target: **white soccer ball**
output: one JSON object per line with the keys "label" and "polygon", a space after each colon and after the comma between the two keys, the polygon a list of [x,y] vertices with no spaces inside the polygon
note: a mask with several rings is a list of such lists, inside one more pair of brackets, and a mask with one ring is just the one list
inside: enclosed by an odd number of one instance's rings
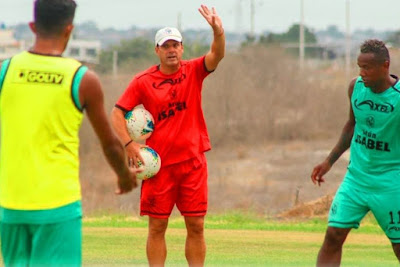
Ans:
{"label": "white soccer ball", "polygon": [[126,113],[125,116],[126,123],[129,135],[134,141],[138,141],[145,140],[150,137],[154,129],[154,121],[153,117],[150,112],[145,109],[141,107],[137,107],[132,110]]}
{"label": "white soccer ball", "polygon": [[140,153],[144,161],[144,166],[143,165],[142,161],[138,161],[139,168],[140,167],[144,167],[144,168],[143,172],[137,173],[136,177],[141,180],[145,180],[150,178],[157,174],[159,172],[161,165],[161,159],[157,152],[153,149],[149,147],[143,147],[140,149]]}

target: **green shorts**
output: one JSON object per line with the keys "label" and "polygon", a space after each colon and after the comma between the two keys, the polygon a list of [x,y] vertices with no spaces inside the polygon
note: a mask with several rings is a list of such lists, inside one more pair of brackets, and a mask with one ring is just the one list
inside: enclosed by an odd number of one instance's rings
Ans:
{"label": "green shorts", "polygon": [[400,191],[380,192],[369,192],[361,191],[346,183],[342,183],[337,192],[334,198],[330,209],[328,226],[339,228],[358,228],[361,221],[368,212],[371,211],[388,238],[389,238],[392,243],[400,243]]}
{"label": "green shorts", "polygon": [[5,266],[81,266],[82,242],[82,221],[80,217],[74,219],[57,223],[45,224],[22,224],[0,223],[1,245],[1,249]]}

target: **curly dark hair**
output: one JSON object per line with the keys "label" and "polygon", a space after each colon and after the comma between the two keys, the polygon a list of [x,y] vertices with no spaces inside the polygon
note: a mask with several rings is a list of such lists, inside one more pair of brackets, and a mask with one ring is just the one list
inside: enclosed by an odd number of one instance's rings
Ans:
{"label": "curly dark hair", "polygon": [[34,3],[34,19],[37,30],[39,34],[46,36],[52,36],[61,34],[65,26],[73,22],[74,17],[77,4],[74,0],[36,0]]}
{"label": "curly dark hair", "polygon": [[389,52],[384,42],[376,39],[370,39],[363,42],[360,47],[360,52],[363,53],[370,53],[374,54],[376,60],[380,62],[390,61],[390,57]]}

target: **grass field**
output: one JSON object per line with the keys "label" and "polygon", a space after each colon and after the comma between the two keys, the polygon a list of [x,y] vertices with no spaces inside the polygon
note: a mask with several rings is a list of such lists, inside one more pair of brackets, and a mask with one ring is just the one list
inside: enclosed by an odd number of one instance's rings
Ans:
{"label": "grass field", "polygon": [[[315,219],[303,221],[280,221],[241,214],[230,214],[228,215],[208,216],[206,222],[206,233],[207,251],[206,266],[315,266],[316,255],[322,243],[326,224],[325,219]],[[146,219],[131,218],[124,216],[105,217],[85,218],[84,225],[83,266],[147,266],[145,248],[147,229]],[[346,242],[343,255],[342,266],[399,266],[393,253],[389,242],[370,215],[363,222],[359,230],[352,231]],[[167,235],[168,254],[166,266],[186,266],[184,254],[185,231],[182,217],[171,218]]]}

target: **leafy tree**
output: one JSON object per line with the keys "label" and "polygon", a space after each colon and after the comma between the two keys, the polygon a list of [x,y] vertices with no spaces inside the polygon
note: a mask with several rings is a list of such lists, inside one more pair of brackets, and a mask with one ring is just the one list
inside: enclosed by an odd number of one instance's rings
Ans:
{"label": "leafy tree", "polygon": [[336,25],[331,25],[327,27],[326,34],[334,38],[339,39],[343,38],[345,37],[344,33],[341,32]]}
{"label": "leafy tree", "polygon": [[[260,37],[259,42],[261,45],[265,45],[267,46],[272,45],[291,44],[295,44],[299,42],[300,34],[300,24],[293,24],[287,32],[281,34],[271,33],[264,35]],[[316,36],[309,28],[305,26],[304,29],[304,42],[307,44],[316,44],[317,40]],[[312,47],[306,47],[305,50],[305,56],[310,57],[320,57],[322,52],[322,48]],[[291,48],[287,48],[287,51],[292,54],[298,56],[299,52],[299,47],[293,47]]]}
{"label": "leafy tree", "polygon": [[390,35],[386,41],[386,43],[387,43],[393,46],[400,47],[400,30],[398,31],[397,31]]}
{"label": "leafy tree", "polygon": [[[118,66],[123,66],[128,64],[132,62],[158,62],[158,60],[154,50],[154,43],[147,39],[139,37],[129,40],[122,40],[119,45],[115,45],[105,50],[100,53],[100,63],[95,70],[102,72],[106,72],[112,70],[113,58],[113,54],[115,50],[118,54],[118,58],[117,62]],[[204,54],[209,50],[209,46],[206,46],[199,43],[194,43],[190,44],[186,43],[184,45],[184,51],[183,58],[186,59],[192,58],[200,56]]]}
{"label": "leafy tree", "polygon": [[121,66],[131,61],[138,60],[155,60],[154,49],[154,44],[150,41],[146,39],[142,38],[135,38],[130,40],[122,40],[119,45],[114,45],[100,53],[100,63],[96,69],[102,72],[106,72],[112,69],[113,59],[113,54],[115,50],[118,56],[117,65]]}
{"label": "leafy tree", "polygon": [[[299,24],[295,24],[291,26],[287,32],[280,34],[270,33],[266,36],[261,36],[259,42],[262,44],[283,43],[294,43],[299,41],[300,31],[300,26]],[[304,27],[304,37],[305,43],[317,43],[317,39],[315,35],[308,27]]]}
{"label": "leafy tree", "polygon": [[209,45],[205,45],[198,42],[195,42],[191,43],[184,43],[184,48],[183,59],[189,59],[197,57],[204,55],[209,51],[210,47]]}

